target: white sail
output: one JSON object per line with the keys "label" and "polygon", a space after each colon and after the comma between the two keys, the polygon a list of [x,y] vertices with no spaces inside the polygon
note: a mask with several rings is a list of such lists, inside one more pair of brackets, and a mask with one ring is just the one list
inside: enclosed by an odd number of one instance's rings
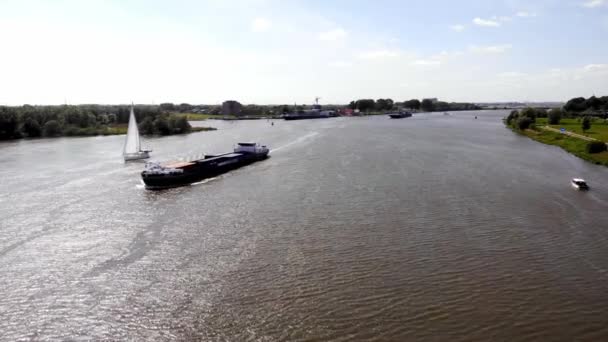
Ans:
{"label": "white sail", "polygon": [[140,147],[140,138],[137,124],[136,119],[134,114],[133,105],[131,108],[129,121],[127,135],[123,151],[123,154],[131,154],[140,152],[141,148]]}

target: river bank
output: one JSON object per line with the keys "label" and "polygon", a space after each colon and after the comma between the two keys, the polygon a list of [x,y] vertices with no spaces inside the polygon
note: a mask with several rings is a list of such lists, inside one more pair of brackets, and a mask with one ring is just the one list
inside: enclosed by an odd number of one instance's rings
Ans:
{"label": "river bank", "polygon": [[[598,123],[592,124],[592,128],[584,133],[576,119],[563,119],[559,125],[547,125],[547,118],[538,118],[536,124],[527,129],[520,130],[509,125],[505,125],[513,131],[526,136],[534,140],[545,144],[557,146],[578,157],[594,164],[608,166],[608,151],[597,153],[588,153],[588,143],[595,141],[601,141],[605,143],[608,136],[608,125]],[[561,133],[560,129],[566,129]]]}
{"label": "river bank", "polygon": [[[123,135],[127,133],[127,129],[128,125],[115,125],[113,126],[106,126],[98,128],[86,128],[82,129],[76,128],[72,129],[68,128],[62,136],[86,136],[109,135]],[[217,129],[213,127],[191,127],[191,132],[181,133],[179,134],[185,134],[198,132],[205,131],[212,131]],[[168,134],[171,135],[176,135],[174,134]],[[154,134],[150,136],[155,136]]]}

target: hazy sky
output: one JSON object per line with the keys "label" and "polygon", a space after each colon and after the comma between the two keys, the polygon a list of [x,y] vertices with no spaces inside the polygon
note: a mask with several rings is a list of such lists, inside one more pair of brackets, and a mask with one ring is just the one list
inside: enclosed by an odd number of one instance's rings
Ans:
{"label": "hazy sky", "polygon": [[402,0],[300,0],[114,1],[56,1],[0,0],[0,104],[117,103],[159,103],[163,102],[216,103],[233,98],[244,103],[310,103],[318,95],[323,103],[344,103],[354,99],[389,97],[397,101],[411,98],[436,97],[449,101],[564,100],[575,96],[608,95],[608,0],[498,0],[494,1]]}

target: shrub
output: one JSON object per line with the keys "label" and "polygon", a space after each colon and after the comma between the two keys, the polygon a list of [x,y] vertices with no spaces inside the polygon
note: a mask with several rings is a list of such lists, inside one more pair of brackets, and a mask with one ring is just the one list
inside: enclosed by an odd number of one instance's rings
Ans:
{"label": "shrub", "polygon": [[591,121],[589,117],[590,116],[585,116],[582,121],[581,127],[583,131],[584,132],[590,129],[591,127]]}
{"label": "shrub", "polygon": [[562,113],[561,109],[559,109],[555,108],[557,109],[552,109],[548,114],[548,124],[553,125],[558,125],[560,122],[562,117]]}
{"label": "shrub", "polygon": [[66,127],[65,128],[63,131],[63,135],[68,136],[78,136],[79,130],[79,128],[73,125],[70,125]]}
{"label": "shrub", "polygon": [[520,117],[517,121],[517,126],[520,130],[524,130],[529,128],[533,122],[534,121],[530,118],[526,116],[522,117]]}
{"label": "shrub", "polygon": [[154,122],[155,133],[156,133],[160,135],[167,135],[171,134],[171,130],[168,123],[167,119],[163,117],[158,117]]}
{"label": "shrub", "polygon": [[535,110],[536,116],[538,118],[547,118],[548,114],[546,110],[542,108],[540,108]]}
{"label": "shrub", "polygon": [[58,121],[54,120],[49,120],[51,121],[46,122],[43,128],[43,135],[49,137],[57,136],[61,134],[61,127]]}
{"label": "shrub", "polygon": [[169,121],[169,125],[171,129],[171,130],[174,134],[178,134],[187,133],[191,132],[192,127],[191,126],[185,117],[172,117]]}
{"label": "shrub", "polygon": [[606,151],[607,149],[606,143],[599,141],[592,141],[588,143],[587,142],[586,149],[587,153],[600,153]]}
{"label": "shrub", "polygon": [[520,116],[530,118],[532,122],[535,122],[536,120],[537,114],[535,109],[530,107],[527,107],[520,112]]}
{"label": "shrub", "polygon": [[505,119],[507,125],[512,125],[512,124],[516,118],[517,119],[519,115],[519,113],[517,110],[514,110],[507,116],[506,121]]}

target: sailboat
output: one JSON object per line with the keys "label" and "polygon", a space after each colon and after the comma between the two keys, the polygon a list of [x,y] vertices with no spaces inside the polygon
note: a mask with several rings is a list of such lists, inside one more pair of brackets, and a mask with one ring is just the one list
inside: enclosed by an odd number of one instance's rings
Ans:
{"label": "sailboat", "polygon": [[136,119],[134,113],[133,104],[131,107],[127,135],[125,143],[123,150],[123,156],[125,161],[144,159],[150,158],[149,153],[151,150],[141,150],[140,137]]}

